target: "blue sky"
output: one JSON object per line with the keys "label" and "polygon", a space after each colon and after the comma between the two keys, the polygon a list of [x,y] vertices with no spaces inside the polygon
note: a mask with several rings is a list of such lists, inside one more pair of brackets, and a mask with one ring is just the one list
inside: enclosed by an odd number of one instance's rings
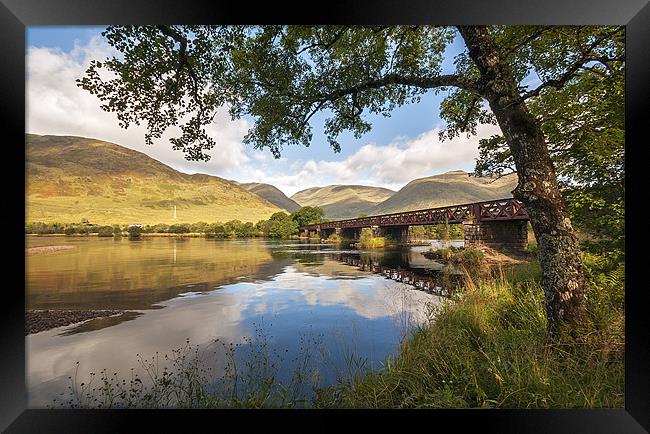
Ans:
{"label": "blue sky", "polygon": [[[273,159],[269,151],[259,151],[241,142],[253,119],[231,121],[224,109],[211,130],[218,145],[212,152],[213,158],[207,163],[186,161],[180,152],[171,150],[167,137],[150,147],[143,144],[144,129],[121,130],[113,114],[102,112],[95,97],[76,87],[74,79],[80,77],[91,59],[105,57],[113,53],[101,36],[102,27],[71,26],[28,27],[27,34],[27,100],[28,104],[27,131],[35,134],[78,135],[106,140],[141,151],[179,170],[189,173],[206,173],[241,182],[267,182],[275,185],[289,195],[306,188],[331,184],[358,184],[380,186],[397,190],[413,179],[459,169],[472,171],[480,137],[497,133],[494,126],[479,126],[479,137],[461,137],[452,141],[439,142],[437,131],[445,126],[439,116],[439,106],[444,95],[425,94],[419,104],[409,104],[394,110],[391,117],[369,116],[374,128],[358,140],[346,132],[339,137],[342,148],[341,153],[334,153],[323,134],[324,114],[315,116],[312,122],[314,136],[310,147],[289,146],[284,149],[280,160]],[[444,72],[453,72],[453,57],[465,48],[459,37],[448,48],[443,65]]]}

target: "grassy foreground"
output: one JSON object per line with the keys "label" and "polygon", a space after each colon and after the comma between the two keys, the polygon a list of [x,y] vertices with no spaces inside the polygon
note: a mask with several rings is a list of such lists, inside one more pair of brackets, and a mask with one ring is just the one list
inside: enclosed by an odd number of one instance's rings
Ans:
{"label": "grassy foreground", "polygon": [[542,290],[539,285],[538,265],[533,263],[513,274],[467,282],[465,289],[455,302],[445,303],[435,314],[435,320],[417,330],[411,339],[404,343],[397,359],[388,361],[382,372],[362,372],[338,386],[320,390],[314,404],[318,407],[355,407],[388,408],[428,407],[439,408],[490,407],[495,408],[624,407],[624,325],[623,266],[613,267],[600,258],[586,256],[585,263],[589,276],[590,333],[579,340],[566,338],[554,343],[547,342]]}

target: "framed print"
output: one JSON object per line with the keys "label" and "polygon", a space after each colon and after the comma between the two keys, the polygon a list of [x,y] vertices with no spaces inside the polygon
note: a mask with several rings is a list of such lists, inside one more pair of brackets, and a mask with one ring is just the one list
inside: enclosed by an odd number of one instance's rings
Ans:
{"label": "framed print", "polygon": [[3,306],[3,388],[0,424],[8,432],[129,430],[135,420],[160,425],[230,418],[316,416],[422,417],[495,432],[648,432],[648,318],[643,312],[643,210],[642,128],[648,104],[647,1],[601,2],[368,2],[255,6],[227,3],[119,1],[97,4],[79,1],[24,2],[4,0],[0,6],[2,118],[5,136],[6,236],[10,241],[6,269],[12,277]]}

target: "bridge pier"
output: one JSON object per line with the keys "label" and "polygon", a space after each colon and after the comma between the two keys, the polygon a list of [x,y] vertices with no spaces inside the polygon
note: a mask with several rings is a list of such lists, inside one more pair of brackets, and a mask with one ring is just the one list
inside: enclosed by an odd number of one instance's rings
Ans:
{"label": "bridge pier", "polygon": [[505,250],[517,253],[523,253],[527,252],[528,246],[528,220],[522,220],[488,221],[476,222],[470,220],[463,223],[465,246],[475,246],[482,245],[499,250]]}
{"label": "bridge pier", "polygon": [[377,227],[373,227],[373,237],[389,237],[393,239],[396,243],[400,244],[404,244],[408,243],[409,226],[395,226]]}
{"label": "bridge pier", "polygon": [[331,235],[336,232],[336,229],[334,228],[323,228],[321,231],[321,237],[325,239],[327,239]]}
{"label": "bridge pier", "polygon": [[361,235],[361,229],[363,228],[358,227],[360,228],[341,228],[340,230],[341,237],[347,240],[359,240]]}

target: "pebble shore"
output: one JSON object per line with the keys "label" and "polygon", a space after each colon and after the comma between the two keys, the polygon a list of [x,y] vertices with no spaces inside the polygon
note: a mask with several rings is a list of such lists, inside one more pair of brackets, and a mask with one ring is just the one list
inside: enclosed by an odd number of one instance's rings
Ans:
{"label": "pebble shore", "polygon": [[26,320],[25,335],[36,333],[54,328],[81,322],[91,319],[116,315],[124,313],[124,311],[118,310],[28,310],[26,313]]}

